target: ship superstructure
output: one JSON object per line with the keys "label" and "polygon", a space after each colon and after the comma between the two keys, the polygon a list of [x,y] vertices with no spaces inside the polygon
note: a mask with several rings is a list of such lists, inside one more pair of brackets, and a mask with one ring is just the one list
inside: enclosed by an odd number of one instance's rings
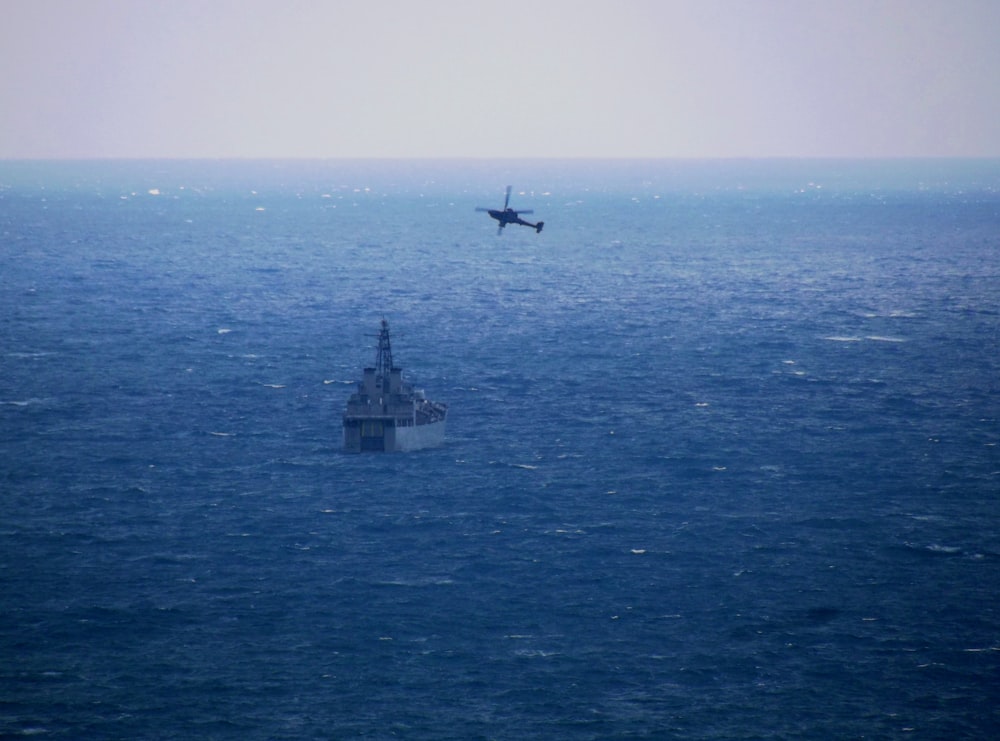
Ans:
{"label": "ship superstructure", "polygon": [[362,380],[348,400],[343,418],[344,448],[350,452],[381,451],[409,451],[438,445],[443,442],[447,409],[445,404],[428,400],[422,390],[416,390],[402,379],[402,369],[394,364],[388,322],[382,318],[379,335],[375,366],[364,368]]}

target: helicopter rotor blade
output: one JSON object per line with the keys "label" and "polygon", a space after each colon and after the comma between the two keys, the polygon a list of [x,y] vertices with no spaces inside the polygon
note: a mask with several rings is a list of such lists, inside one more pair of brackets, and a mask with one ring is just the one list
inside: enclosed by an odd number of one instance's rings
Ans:
{"label": "helicopter rotor blade", "polygon": [[533,214],[533,209],[527,209],[525,210],[514,210],[513,214],[517,215],[524,214]]}
{"label": "helicopter rotor blade", "polygon": [[504,210],[506,210],[508,206],[511,193],[512,186],[508,185],[506,188],[506,193],[504,206]]}

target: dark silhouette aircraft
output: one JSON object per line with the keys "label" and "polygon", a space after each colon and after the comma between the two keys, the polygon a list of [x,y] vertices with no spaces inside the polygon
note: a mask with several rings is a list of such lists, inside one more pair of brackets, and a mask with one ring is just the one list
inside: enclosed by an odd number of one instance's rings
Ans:
{"label": "dark silhouette aircraft", "polygon": [[497,234],[500,235],[507,224],[514,224],[527,226],[535,229],[536,233],[540,233],[544,225],[542,221],[533,224],[520,218],[519,214],[532,214],[534,210],[515,210],[508,207],[511,191],[511,187],[509,184],[506,188],[505,202],[502,209],[475,208],[476,212],[487,212],[491,217],[499,222],[499,225]]}

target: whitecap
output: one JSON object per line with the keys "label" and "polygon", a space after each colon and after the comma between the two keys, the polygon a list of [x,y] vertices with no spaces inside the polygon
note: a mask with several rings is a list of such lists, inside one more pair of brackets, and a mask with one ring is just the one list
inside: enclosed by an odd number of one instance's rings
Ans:
{"label": "whitecap", "polygon": [[514,652],[515,656],[526,658],[547,658],[556,655],[556,653],[551,651],[546,651],[539,649],[519,649]]}
{"label": "whitecap", "polygon": [[234,330],[227,328],[221,328],[217,330],[217,334],[222,335],[227,334],[232,332]]}
{"label": "whitecap", "polygon": [[936,544],[932,544],[927,546],[927,550],[932,552],[946,554],[956,554],[961,552],[961,547],[947,546]]}
{"label": "whitecap", "polygon": [[268,388],[277,389],[282,389],[286,387],[284,384],[260,384],[263,386]]}
{"label": "whitecap", "polygon": [[886,342],[895,343],[901,343],[906,341],[901,338],[897,338],[885,336],[868,336],[866,339],[874,341]]}
{"label": "whitecap", "polygon": [[827,336],[822,338],[829,341],[842,342],[857,342],[861,341],[861,338],[856,336]]}
{"label": "whitecap", "polygon": [[228,437],[232,436],[232,433],[220,432],[215,431],[211,431],[208,433],[212,436],[223,437]]}
{"label": "whitecap", "polygon": [[55,353],[44,351],[39,351],[37,352],[13,352],[7,353],[7,357],[15,359],[38,359]]}
{"label": "whitecap", "polygon": [[41,403],[41,400],[36,398],[32,398],[25,400],[16,400],[0,401],[0,405],[19,407],[23,408],[31,405]]}

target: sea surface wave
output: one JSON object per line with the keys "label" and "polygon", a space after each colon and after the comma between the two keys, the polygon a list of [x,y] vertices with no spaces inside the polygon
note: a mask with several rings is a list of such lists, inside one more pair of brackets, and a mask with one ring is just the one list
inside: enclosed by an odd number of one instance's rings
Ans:
{"label": "sea surface wave", "polygon": [[[261,739],[990,738],[1000,731],[1000,533],[1000,165],[997,161],[577,162],[511,160],[444,162],[0,162],[0,640],[0,738]],[[339,416],[362,367],[371,362],[380,318],[392,324],[395,356],[409,380],[451,407],[446,445],[410,455],[343,454]],[[478,206],[497,206],[513,182],[512,207],[533,208],[545,231],[508,227],[502,237]]]}

